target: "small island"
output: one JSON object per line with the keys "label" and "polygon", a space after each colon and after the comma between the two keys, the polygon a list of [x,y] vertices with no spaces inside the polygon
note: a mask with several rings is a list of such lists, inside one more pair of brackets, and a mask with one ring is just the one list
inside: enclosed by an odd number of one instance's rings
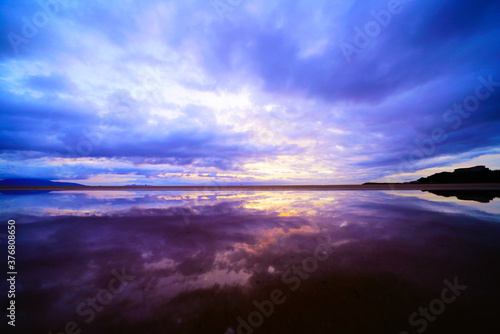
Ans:
{"label": "small island", "polygon": [[475,184],[482,183],[500,183],[500,170],[491,170],[485,166],[477,166],[473,167],[456,169],[452,172],[440,172],[427,177],[423,177],[415,181],[400,183],[381,183],[371,182],[363,183],[363,185],[379,185],[402,184],[462,184],[471,183]]}
{"label": "small island", "polygon": [[[415,181],[404,183],[364,183],[364,185],[398,185],[405,184],[428,185],[433,185],[438,184],[442,185],[449,184],[489,184],[500,183],[500,170],[491,170],[485,166],[475,166],[468,168],[462,168],[456,169],[452,172],[440,172],[427,177],[423,177]],[[442,189],[437,190],[423,189],[421,191],[426,191],[439,196],[450,197],[455,197],[461,200],[469,200],[483,203],[487,203],[497,197],[500,197],[500,190],[486,190]]]}
{"label": "small island", "polygon": [[475,167],[455,169],[453,172],[443,172],[434,174],[428,177],[424,177],[417,180],[416,183],[421,184],[446,184],[455,183],[453,184],[462,183],[500,183],[500,170],[491,170],[484,166],[475,166]]}

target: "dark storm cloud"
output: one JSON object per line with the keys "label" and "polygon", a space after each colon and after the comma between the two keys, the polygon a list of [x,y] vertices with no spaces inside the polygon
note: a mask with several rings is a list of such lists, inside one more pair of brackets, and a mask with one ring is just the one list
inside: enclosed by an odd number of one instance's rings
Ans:
{"label": "dark storm cloud", "polygon": [[26,86],[33,89],[44,92],[62,91],[63,92],[70,91],[74,87],[74,83],[62,76],[54,75],[52,76],[32,76],[26,79]]}
{"label": "dark storm cloud", "polygon": [[[398,16],[394,15],[391,21],[366,49],[348,66],[338,45],[341,40],[354,45],[355,26],[362,27],[374,17],[369,16],[371,10],[378,11],[384,9],[387,2],[379,1],[368,6],[363,2],[358,1],[352,5],[340,31],[328,31],[331,27],[330,22],[317,22],[317,25],[326,28],[325,37],[333,37],[324,53],[303,60],[299,55],[300,49],[296,39],[305,33],[299,28],[309,22],[307,15],[303,21],[302,13],[285,8],[287,4],[283,3],[264,19],[253,17],[216,26],[209,66],[217,71],[223,69],[231,72],[236,69],[230,60],[232,55],[241,53],[243,59],[236,65],[256,70],[264,80],[268,89],[289,92],[301,92],[331,101],[350,101],[376,103],[394,94],[425,83],[441,76],[458,75],[464,71],[476,71],[489,65],[490,69],[496,69],[492,49],[500,50],[498,37],[493,41],[482,40],[481,35],[499,27],[491,12],[499,9],[496,1],[483,1],[476,4],[454,1],[437,4],[408,3],[403,0],[403,12]],[[481,47],[489,63],[475,64],[476,52],[467,52],[467,47]],[[283,27],[273,28],[272,22],[281,17],[283,11],[287,16]],[[466,59],[456,59],[458,50],[466,50]],[[325,11],[331,11],[334,6],[323,6]]]}

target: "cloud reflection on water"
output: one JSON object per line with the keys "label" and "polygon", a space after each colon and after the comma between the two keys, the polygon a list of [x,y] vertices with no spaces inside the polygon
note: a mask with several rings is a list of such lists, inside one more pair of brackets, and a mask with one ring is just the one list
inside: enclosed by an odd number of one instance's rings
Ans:
{"label": "cloud reflection on water", "polygon": [[[168,310],[177,317],[168,326],[175,332],[186,317],[193,317],[194,311],[188,309],[206,298],[213,299],[221,293],[227,293],[237,299],[256,292],[275,281],[286,269],[312,254],[320,238],[329,238],[336,244],[337,254],[324,263],[314,276],[319,279],[333,274],[354,273],[358,278],[370,272],[389,273],[403,282],[430,289],[448,275],[459,273],[471,282],[481,282],[483,288],[490,287],[496,275],[478,278],[477,272],[489,272],[488,260],[498,258],[496,242],[500,236],[497,216],[455,203],[430,202],[422,199],[378,192],[271,192],[267,193],[128,192],[111,193],[97,192],[68,192],[47,194],[40,196],[2,196],[7,205],[1,216],[15,217],[19,227],[19,265],[23,270],[20,286],[20,299],[29,302],[20,322],[53,331],[75,317],[76,306],[109,282],[111,270],[124,268],[137,278],[99,317],[92,330],[98,334],[109,324],[152,324]],[[182,216],[189,215],[189,224]],[[224,322],[230,325],[234,317]],[[192,301],[185,305],[185,297]]]}

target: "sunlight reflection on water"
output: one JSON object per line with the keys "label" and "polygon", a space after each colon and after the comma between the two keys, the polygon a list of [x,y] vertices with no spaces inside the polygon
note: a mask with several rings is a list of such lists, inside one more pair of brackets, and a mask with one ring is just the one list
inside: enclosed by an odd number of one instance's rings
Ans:
{"label": "sunlight reflection on water", "polygon": [[[22,316],[36,320],[24,322],[26,329],[41,328],[48,331],[58,329],[75,316],[75,308],[90,295],[94,295],[108,280],[113,269],[125,268],[136,278],[90,326],[95,333],[105,332],[110,324],[122,323],[126,332],[127,325],[142,323],[153,328],[161,317],[174,332],[192,323],[205,322],[202,318],[213,311],[216,319],[211,328],[222,328],[235,319],[235,314],[252,305],[251,299],[280,280],[281,275],[289,268],[311,255],[321,239],[328,238],[335,253],[309,276],[313,291],[326,284],[345,291],[343,276],[355,275],[344,282],[356,281],[374,273],[382,286],[394,286],[400,283],[386,283],[386,275],[406,286],[414,286],[416,296],[439,287],[436,283],[458,274],[472,284],[477,283],[476,292],[495,290],[498,276],[490,272],[490,265],[498,260],[498,242],[499,232],[498,199],[488,203],[461,201],[420,192],[105,192],[90,191],[16,195],[2,195],[2,219],[15,219],[19,227],[19,266],[23,268],[19,297],[31,306]],[[326,301],[314,302],[323,294],[303,296],[309,290],[293,295],[313,309]],[[400,324],[400,319],[395,315],[406,299],[389,310],[395,317],[394,324]],[[212,304],[203,304],[208,300],[218,300],[225,308],[220,310]],[[35,306],[29,302],[34,296],[44,296]]]}

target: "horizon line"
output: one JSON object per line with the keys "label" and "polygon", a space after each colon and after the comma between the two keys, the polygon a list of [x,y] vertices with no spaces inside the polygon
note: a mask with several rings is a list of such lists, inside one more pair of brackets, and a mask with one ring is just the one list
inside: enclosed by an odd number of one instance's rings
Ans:
{"label": "horizon line", "polygon": [[463,183],[441,184],[379,183],[375,184],[339,184],[335,185],[331,184],[327,185],[220,185],[214,186],[210,185],[168,186],[84,186],[86,185],[77,186],[0,186],[0,191],[100,191],[118,190],[137,191],[227,191],[233,190],[260,191],[282,191],[286,190],[309,191],[328,191],[371,190],[375,191],[382,190],[458,190],[462,191],[473,190],[500,190],[500,183]]}

